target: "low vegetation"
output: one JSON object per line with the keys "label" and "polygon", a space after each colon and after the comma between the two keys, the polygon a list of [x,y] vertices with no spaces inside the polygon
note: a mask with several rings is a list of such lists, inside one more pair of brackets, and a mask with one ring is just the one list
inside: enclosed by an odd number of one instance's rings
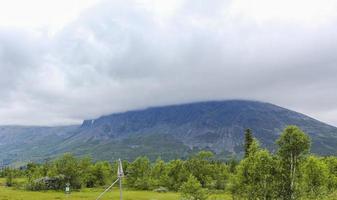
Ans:
{"label": "low vegetation", "polygon": [[[287,200],[300,199],[336,199],[335,192],[337,188],[337,157],[321,157],[310,154],[310,137],[296,126],[288,126],[276,142],[278,148],[274,155],[261,147],[249,129],[245,136],[245,157],[239,162],[233,161],[225,162],[215,160],[212,152],[202,151],[186,160],[174,160],[165,162],[159,158],[153,163],[146,157],[140,157],[132,162],[123,161],[125,173],[125,185],[131,194],[131,190],[138,190],[139,194],[139,199],[146,194],[150,195],[143,199],[151,199],[151,195],[155,195],[155,199],[174,199],[195,200],[218,199],[229,199],[228,193],[234,199],[247,199],[251,200],[258,199],[283,199]],[[72,190],[79,191],[77,195],[90,191],[94,195],[98,194],[97,188],[102,188],[116,179],[117,163],[111,163],[104,161],[92,162],[90,158],[76,158],[70,154],[66,154],[55,160],[42,163],[29,163],[24,169],[16,169],[6,168],[0,172],[0,176],[6,179],[4,183],[7,187],[5,193],[1,191],[0,198],[5,194],[14,195],[16,191],[9,188],[19,188],[24,193],[31,191],[59,191],[59,193],[44,192],[45,195],[62,193],[67,183],[71,185]],[[34,199],[45,199],[37,197]]]}

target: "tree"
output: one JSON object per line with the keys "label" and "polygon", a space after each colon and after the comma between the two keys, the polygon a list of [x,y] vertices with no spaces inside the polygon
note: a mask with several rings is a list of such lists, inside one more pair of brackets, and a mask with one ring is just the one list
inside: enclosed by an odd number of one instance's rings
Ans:
{"label": "tree", "polygon": [[90,166],[90,171],[88,172],[89,176],[89,178],[87,182],[87,186],[89,187],[98,186],[103,186],[109,182],[107,181],[112,181],[110,180],[111,174],[111,168],[110,164],[106,161],[100,161]]}
{"label": "tree", "polygon": [[128,171],[127,182],[129,186],[138,189],[145,190],[150,189],[150,183],[151,167],[149,159],[146,157],[139,157],[133,162],[132,162],[128,168]]}
{"label": "tree", "polygon": [[249,156],[249,150],[251,145],[253,141],[253,137],[251,129],[246,129],[245,134],[244,152],[245,152],[244,156],[245,158]]}
{"label": "tree", "polygon": [[296,126],[288,126],[283,132],[277,142],[279,148],[277,153],[280,159],[281,163],[281,177],[280,175],[281,183],[281,189],[280,194],[283,199],[291,200],[296,198],[295,194],[297,193],[298,177],[299,175],[298,170],[300,162],[308,153],[310,149],[310,139],[301,129]]}
{"label": "tree", "polygon": [[6,181],[5,183],[7,187],[12,187],[14,184],[14,171],[12,169],[8,169],[6,177]]}
{"label": "tree", "polygon": [[201,183],[202,187],[205,187],[212,182],[212,174],[213,168],[212,170],[213,165],[211,163],[211,158],[215,156],[212,152],[208,151],[202,151],[185,162],[185,165],[187,169],[193,176],[197,178],[200,183]]}
{"label": "tree", "polygon": [[230,175],[230,171],[229,166],[221,162],[216,162],[211,164],[211,168],[212,168],[211,174],[210,174],[213,180],[212,183],[212,189],[223,190],[225,190],[226,186],[227,186]]}
{"label": "tree", "polygon": [[27,166],[26,172],[26,176],[28,180],[29,183],[33,182],[34,180],[43,176],[42,168],[43,167],[38,164],[34,163],[28,163]]}
{"label": "tree", "polygon": [[187,170],[186,165],[184,161],[177,159],[179,160],[173,160],[169,162],[167,166],[168,174],[168,181],[167,186],[168,186],[170,190],[177,191],[178,191],[182,184],[187,181],[188,178],[190,174],[191,173]]}
{"label": "tree", "polygon": [[320,159],[314,156],[309,156],[306,160],[302,166],[302,170],[303,176],[302,178],[303,188],[305,192],[308,196],[310,198],[316,199],[327,191],[329,172],[327,165]]}
{"label": "tree", "polygon": [[267,150],[263,150],[258,147],[258,142],[254,139],[250,148],[248,157],[244,158],[240,163],[237,168],[237,173],[233,179],[232,186],[231,190],[234,197],[253,200],[254,199],[262,199],[266,200],[271,199],[275,199],[275,183],[274,185],[275,180],[274,176],[275,172],[275,167],[277,164],[274,158],[270,154]]}
{"label": "tree", "polygon": [[192,175],[190,175],[187,181],[188,182],[183,183],[180,189],[181,194],[183,199],[186,200],[206,200],[208,196],[206,190],[202,188],[202,187],[199,181]]}
{"label": "tree", "polygon": [[157,188],[161,186],[166,186],[168,181],[168,171],[165,162],[159,158],[158,158],[152,168],[151,173],[151,186]]}
{"label": "tree", "polygon": [[327,185],[329,192],[332,192],[337,189],[337,157],[331,156],[324,158],[324,161],[326,164],[329,171],[329,176],[327,182],[328,185]]}
{"label": "tree", "polygon": [[238,166],[239,162],[240,161],[235,158],[236,157],[231,157],[227,163],[227,164],[229,168],[229,172],[231,173],[235,173],[236,169],[237,165]]}
{"label": "tree", "polygon": [[93,174],[94,168],[95,170],[95,166],[93,163],[92,159],[89,157],[84,157],[84,158],[80,160],[79,166],[81,173],[82,180],[82,184],[86,187],[94,187],[96,183],[95,182],[95,177]]}
{"label": "tree", "polygon": [[67,153],[58,159],[54,161],[55,169],[56,176],[64,176],[64,181],[61,185],[60,187],[64,188],[67,183],[70,183],[71,187],[77,189],[81,188],[82,184],[81,175],[81,171],[79,170],[78,161],[72,154],[68,153]]}

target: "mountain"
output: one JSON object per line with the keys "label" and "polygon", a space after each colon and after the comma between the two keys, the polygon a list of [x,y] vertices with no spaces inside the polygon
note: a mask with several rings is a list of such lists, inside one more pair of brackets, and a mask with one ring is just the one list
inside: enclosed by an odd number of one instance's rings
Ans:
{"label": "mountain", "polygon": [[291,125],[297,125],[312,137],[312,152],[323,155],[337,154],[337,128],[321,122],[304,115],[272,104],[254,101],[232,100],[229,101],[217,101],[158,107],[113,114],[90,120],[85,120],[81,126],[55,127],[0,127],[0,159],[8,162],[34,160],[40,160],[58,155],[65,152],[72,152],[76,155],[89,155],[96,159],[105,159],[109,160],[119,158],[132,160],[138,156],[147,155],[153,160],[160,156],[164,159],[183,158],[194,152],[204,149],[214,151],[219,159],[225,159],[233,155],[242,156],[244,131],[247,127],[252,129],[256,138],[260,141],[263,146],[273,151],[275,150],[275,141],[286,126]]}
{"label": "mountain", "polygon": [[15,162],[40,161],[45,158],[47,158],[54,155],[54,149],[57,145],[65,140],[70,136],[77,130],[79,126],[49,127],[27,126],[0,126],[0,166],[9,164]]}

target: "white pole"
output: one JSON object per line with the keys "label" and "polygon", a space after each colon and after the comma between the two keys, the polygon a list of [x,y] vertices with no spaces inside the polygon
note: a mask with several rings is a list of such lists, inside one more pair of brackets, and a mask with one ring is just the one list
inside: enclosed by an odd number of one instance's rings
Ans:
{"label": "white pole", "polygon": [[120,200],[124,199],[123,198],[122,191],[122,179],[124,175],[122,164],[121,159],[119,159],[118,164],[118,176],[119,180],[120,194]]}
{"label": "white pole", "polygon": [[119,178],[120,190],[120,200],[122,200],[123,199],[122,194],[122,177]]}

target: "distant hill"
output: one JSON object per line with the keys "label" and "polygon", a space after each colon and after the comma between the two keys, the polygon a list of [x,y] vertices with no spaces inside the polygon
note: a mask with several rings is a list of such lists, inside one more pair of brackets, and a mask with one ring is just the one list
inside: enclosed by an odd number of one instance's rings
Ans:
{"label": "distant hill", "polygon": [[132,160],[138,156],[146,155],[153,159],[160,157],[167,160],[175,158],[183,158],[194,152],[205,149],[215,152],[218,158],[225,159],[234,155],[238,156],[242,155],[242,145],[245,128],[251,128],[263,146],[271,150],[275,150],[275,141],[283,129],[288,125],[297,125],[310,135],[313,143],[312,152],[323,155],[337,154],[337,128],[321,122],[304,115],[272,104],[253,101],[231,100],[229,101],[215,101],[149,108],[144,110],[131,111],[123,113],[117,113],[91,120],[85,120],[81,126],[57,127],[0,127],[0,160],[7,162],[34,160],[40,161],[46,158],[51,158],[64,152],[72,152],[76,155],[89,155],[96,159],[105,159],[109,160],[120,158]]}
{"label": "distant hill", "polygon": [[78,128],[79,126],[52,127],[24,126],[0,126],[0,166],[9,164],[15,162],[40,161],[46,158],[51,157],[55,154],[54,150],[57,145],[61,143],[74,133]]}

